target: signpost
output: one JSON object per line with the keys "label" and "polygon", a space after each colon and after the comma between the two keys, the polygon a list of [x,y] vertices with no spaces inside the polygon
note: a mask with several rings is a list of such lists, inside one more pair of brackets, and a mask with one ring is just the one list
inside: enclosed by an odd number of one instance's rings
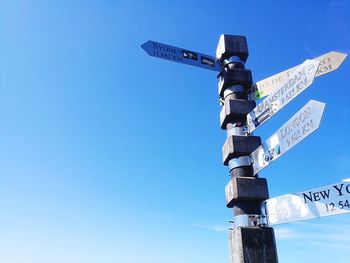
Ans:
{"label": "signpost", "polygon": [[[294,66],[296,67],[291,68],[279,73],[257,82],[255,85],[255,91],[249,95],[252,100],[259,99],[268,95],[272,92],[286,79],[295,71],[298,66]],[[315,77],[321,76],[331,72],[337,70],[346,58],[347,54],[342,53],[333,51],[325,54],[321,56],[317,57],[311,60],[320,61]]]}
{"label": "signpost", "polygon": [[190,65],[216,71],[220,71],[221,67],[214,57],[185,49],[168,45],[153,41],[149,40],[140,46],[151,56],[176,62]]}
{"label": "signpost", "polygon": [[247,119],[247,123],[248,133],[251,133],[258,127],[268,120],[281,109],[290,102],[302,92],[306,89],[312,84],[319,62],[311,60],[306,60],[304,63],[297,67],[295,71],[276,89],[265,99],[248,114]]}
{"label": "signpost", "polygon": [[307,190],[297,193],[284,195],[279,197],[268,199],[265,203],[265,207],[268,225],[274,225],[322,217],[347,213],[350,213],[350,178],[339,182],[321,187]]}
{"label": "signpost", "polygon": [[251,160],[253,164],[254,175],[256,174],[266,167],[272,162],[284,154],[297,144],[299,143],[312,133],[319,127],[324,110],[326,104],[313,100],[311,100],[290,119],[275,133],[260,146],[251,154]]}
{"label": "signpost", "polygon": [[[267,183],[267,179],[258,177],[257,174],[272,162],[277,159],[318,129],[324,112],[325,103],[311,100],[303,107],[265,142],[261,144],[261,137],[251,135],[253,131],[268,120],[313,83],[314,78],[336,70],[346,58],[346,54],[333,51],[272,76],[253,85],[250,71],[245,68],[245,64],[248,57],[248,48],[245,36],[221,35],[215,57],[149,40],[141,46],[149,55],[155,57],[219,72],[220,83],[219,96],[223,105],[221,120],[221,128],[227,130],[227,138],[222,151],[224,164],[229,166],[230,181],[226,188],[226,206],[233,209],[235,219],[234,226],[229,233],[229,237],[232,263],[274,263],[278,262],[273,228],[267,226],[350,212],[350,179],[322,187],[269,199]],[[258,106],[251,100],[256,100],[267,96]]]}

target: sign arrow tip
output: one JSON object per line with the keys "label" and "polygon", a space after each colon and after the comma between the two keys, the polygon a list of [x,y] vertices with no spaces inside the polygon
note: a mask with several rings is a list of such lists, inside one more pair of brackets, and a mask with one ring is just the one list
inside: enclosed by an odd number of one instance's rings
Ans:
{"label": "sign arrow tip", "polygon": [[147,46],[148,47],[151,41],[150,40],[146,42],[141,45],[140,47],[149,54],[148,50]]}

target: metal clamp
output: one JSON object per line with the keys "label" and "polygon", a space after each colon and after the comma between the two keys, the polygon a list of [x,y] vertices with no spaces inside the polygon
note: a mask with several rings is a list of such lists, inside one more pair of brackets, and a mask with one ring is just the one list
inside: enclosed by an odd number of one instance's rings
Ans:
{"label": "metal clamp", "polygon": [[233,85],[228,87],[225,89],[233,92],[245,92],[245,88],[244,85]]}
{"label": "metal clamp", "polygon": [[246,127],[234,127],[228,130],[227,131],[227,137],[234,136],[246,136]]}
{"label": "metal clamp", "polygon": [[243,157],[234,158],[229,161],[229,169],[230,171],[235,168],[244,166],[248,166],[252,164],[250,156],[241,156]]}
{"label": "metal clamp", "polygon": [[234,228],[234,221],[232,220],[230,220],[228,221],[230,225],[229,230],[233,230]]}
{"label": "metal clamp", "polygon": [[225,59],[223,64],[225,65],[231,63],[239,63],[243,65],[245,65],[245,62],[238,56],[233,56],[227,59]]}
{"label": "metal clamp", "polygon": [[266,203],[266,201],[264,201],[260,203],[260,208],[262,216],[265,218],[265,223],[267,228],[269,225],[269,220],[267,212]]}
{"label": "metal clamp", "polygon": [[[226,97],[234,92],[245,92],[245,87],[242,85],[235,85],[228,87],[224,90],[223,97],[226,98]],[[219,84],[220,86],[220,81]]]}
{"label": "metal clamp", "polygon": [[234,221],[234,227],[267,227],[267,220],[265,215],[249,214],[245,214],[243,215],[239,215],[235,216]]}

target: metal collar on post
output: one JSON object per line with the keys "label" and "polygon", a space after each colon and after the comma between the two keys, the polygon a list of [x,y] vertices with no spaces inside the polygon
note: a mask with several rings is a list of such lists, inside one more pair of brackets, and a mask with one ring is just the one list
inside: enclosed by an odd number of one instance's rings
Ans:
{"label": "metal collar on post", "polygon": [[244,166],[248,166],[251,165],[251,157],[249,156],[241,156],[243,157],[234,158],[229,161],[229,169],[230,171],[235,168]]}
{"label": "metal collar on post", "polygon": [[224,60],[223,63],[224,66],[228,65],[226,64],[235,63],[241,63],[239,64],[245,65],[245,62],[238,56],[233,56],[229,58]]}
{"label": "metal collar on post", "polygon": [[[234,85],[232,86],[231,86],[225,89],[224,92],[223,97],[225,98],[231,94],[235,92],[245,92],[245,87],[242,85]],[[220,86],[220,81],[219,84]]]}
{"label": "metal collar on post", "polygon": [[246,136],[246,127],[234,127],[228,130],[227,131],[227,137],[234,136]]}
{"label": "metal collar on post", "polygon": [[267,227],[267,222],[266,217],[265,215],[249,214],[244,214],[242,215],[238,215],[234,217],[234,227]]}

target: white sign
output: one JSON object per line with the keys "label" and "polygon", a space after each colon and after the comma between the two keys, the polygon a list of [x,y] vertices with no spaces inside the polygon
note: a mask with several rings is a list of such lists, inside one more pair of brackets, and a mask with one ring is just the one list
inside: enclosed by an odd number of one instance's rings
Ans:
{"label": "white sign", "polygon": [[290,119],[275,133],[260,146],[251,154],[251,159],[253,167],[254,175],[258,173],[272,162],[288,151],[303,140],[309,135],[318,129],[325,108],[325,104],[314,100],[311,100]]}
{"label": "white sign", "polygon": [[148,41],[140,46],[151,56],[156,57],[168,60],[175,62],[182,63],[203,68],[216,71],[221,71],[221,68],[214,57],[196,52],[168,45],[153,41]]}
{"label": "white sign", "polygon": [[302,64],[290,75],[288,79],[284,82],[265,99],[250,112],[247,117],[247,123],[248,133],[251,133],[258,127],[268,120],[281,109],[290,102],[302,92],[309,87],[312,83],[317,69],[320,61],[307,60]]}
{"label": "white sign", "polygon": [[284,195],[279,197],[268,199],[265,203],[268,225],[273,225],[298,221],[327,216],[342,214],[350,212],[350,179],[344,179],[346,180],[318,188],[312,189],[297,193]]}
{"label": "white sign", "polygon": [[[289,69],[269,77],[256,83],[256,90],[250,96],[251,99],[254,100],[264,97],[268,95],[272,92],[295,71],[298,66]],[[337,70],[346,58],[347,54],[342,53],[333,51],[313,59],[320,62],[315,77],[321,76],[331,72]]]}

